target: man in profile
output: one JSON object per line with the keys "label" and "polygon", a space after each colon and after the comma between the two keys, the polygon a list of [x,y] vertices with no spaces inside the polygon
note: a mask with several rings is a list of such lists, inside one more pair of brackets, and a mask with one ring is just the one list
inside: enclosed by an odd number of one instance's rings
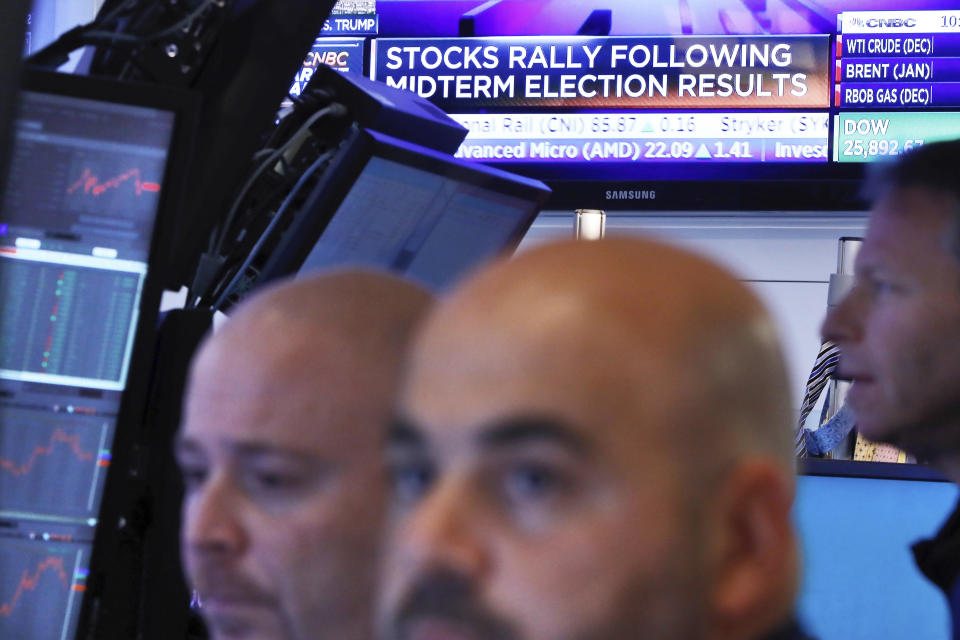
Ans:
{"label": "man in profile", "polygon": [[381,640],[744,640],[802,638],[791,616],[798,577],[798,553],[789,515],[794,493],[790,402],[785,370],[771,321],[755,297],[733,277],[705,260],[649,240],[608,239],[596,242],[549,244],[483,270],[434,310],[414,342],[387,448],[393,488],[377,619]]}
{"label": "man in profile", "polygon": [[384,498],[382,447],[402,355],[413,327],[431,302],[428,294],[393,277],[369,272],[343,272],[300,279],[267,289],[240,306],[225,325],[202,345],[192,365],[176,453],[187,485],[183,507],[182,549],[186,573],[200,600],[202,614],[214,638],[273,640],[368,640]]}
{"label": "man in profile", "polygon": [[[855,262],[855,284],[843,301],[831,310],[823,326],[823,336],[838,345],[841,355],[836,376],[853,382],[846,398],[861,433],[869,439],[892,444],[928,462],[955,483],[960,483],[960,141],[928,144],[902,156],[897,162],[880,167],[871,184],[874,203],[863,242]],[[960,509],[951,516],[936,537],[913,547],[919,567],[949,597],[954,624],[954,639],[960,637]]]}

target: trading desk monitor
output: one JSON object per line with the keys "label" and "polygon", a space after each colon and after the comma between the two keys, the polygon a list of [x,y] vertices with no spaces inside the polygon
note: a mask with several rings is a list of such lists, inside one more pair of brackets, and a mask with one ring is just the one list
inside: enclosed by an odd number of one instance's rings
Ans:
{"label": "trading desk monitor", "polygon": [[474,166],[395,139],[370,133],[371,141],[376,150],[360,171],[359,175],[300,269],[300,273],[344,265],[372,265],[398,272],[434,290],[444,289],[475,265],[518,243],[549,194],[542,184],[487,168]]}
{"label": "trading desk monitor", "polygon": [[446,288],[472,267],[502,251],[515,248],[551,192],[542,182],[469,162],[388,135],[354,126],[330,164],[286,228],[280,229],[278,214],[214,304],[215,309],[226,309],[250,289],[286,275],[347,266],[384,268],[434,289]]}
{"label": "trading desk monitor", "polygon": [[117,426],[136,353],[139,320],[155,321],[141,304],[156,304],[147,278],[155,225],[171,183],[170,151],[178,131],[177,109],[142,104],[158,96],[97,81],[53,74],[28,75],[16,124],[10,175],[0,211],[0,577],[0,638],[68,639],[76,634],[108,472],[113,458]]}

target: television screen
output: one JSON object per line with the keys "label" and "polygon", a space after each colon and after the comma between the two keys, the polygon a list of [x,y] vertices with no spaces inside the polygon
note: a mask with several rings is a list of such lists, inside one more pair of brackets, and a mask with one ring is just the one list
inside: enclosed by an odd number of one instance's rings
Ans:
{"label": "television screen", "polygon": [[[497,2],[454,0],[378,0],[378,34],[370,46],[369,75],[390,85],[412,90],[440,106],[471,131],[457,155],[546,180],[563,204],[612,208],[676,208],[737,206],[803,208],[854,208],[862,164],[892,156],[929,141],[960,135],[960,11],[952,0],[900,0],[796,2],[777,0],[678,0],[659,3],[501,0]],[[685,182],[697,182],[701,188],[691,191]]]}

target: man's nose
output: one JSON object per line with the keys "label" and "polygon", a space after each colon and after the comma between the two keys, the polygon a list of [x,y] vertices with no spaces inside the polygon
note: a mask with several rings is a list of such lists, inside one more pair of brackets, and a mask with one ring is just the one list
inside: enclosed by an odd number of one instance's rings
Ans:
{"label": "man's nose", "polygon": [[830,306],[821,327],[821,335],[824,340],[833,342],[839,346],[859,340],[862,334],[862,325],[864,309],[862,303],[862,286],[855,285],[834,305]]}
{"label": "man's nose", "polygon": [[188,493],[184,501],[183,520],[183,539],[186,552],[199,553],[240,554],[248,542],[246,534],[240,521],[239,504],[236,491],[229,479],[215,473],[201,486]]}
{"label": "man's nose", "polygon": [[398,531],[403,564],[418,573],[437,570],[448,570],[473,581],[481,579],[489,571],[491,560],[488,548],[489,542],[479,528],[486,516],[483,498],[466,478],[449,477],[440,479],[412,512]]}

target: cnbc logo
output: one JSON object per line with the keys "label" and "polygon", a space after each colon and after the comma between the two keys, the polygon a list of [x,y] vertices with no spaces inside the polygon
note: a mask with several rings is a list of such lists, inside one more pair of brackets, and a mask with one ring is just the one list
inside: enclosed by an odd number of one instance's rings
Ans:
{"label": "cnbc logo", "polygon": [[913,28],[917,26],[917,20],[914,18],[875,18],[851,17],[850,22],[853,27],[880,28]]}

